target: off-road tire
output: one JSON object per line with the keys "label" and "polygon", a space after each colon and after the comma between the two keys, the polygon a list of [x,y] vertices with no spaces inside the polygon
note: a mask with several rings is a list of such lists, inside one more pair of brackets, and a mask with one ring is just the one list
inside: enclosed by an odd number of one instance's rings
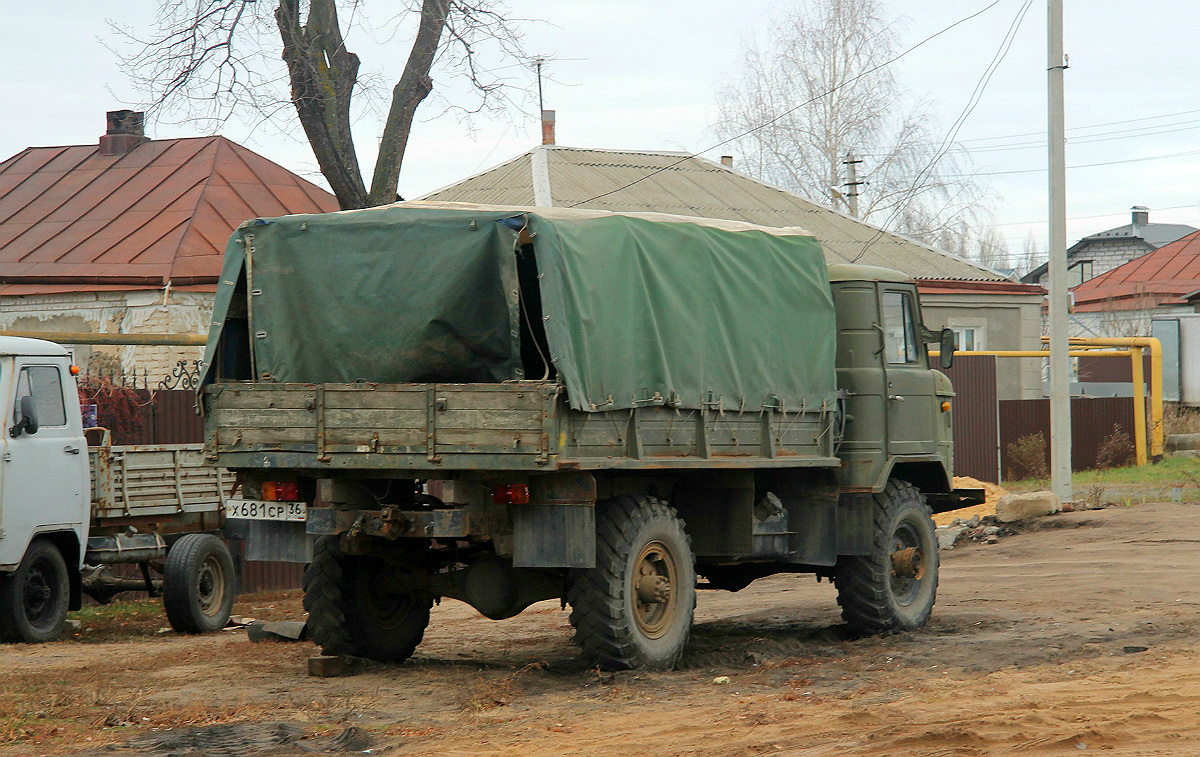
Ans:
{"label": "off-road tire", "polygon": [[315,540],[313,559],[304,573],[304,607],[309,613],[308,632],[325,654],[359,656],[385,662],[401,662],[411,656],[421,641],[428,623],[432,597],[418,592],[380,593],[376,579],[386,572],[398,569],[378,558],[343,554],[339,546],[339,536],[332,535]]}
{"label": "off-road tire", "polygon": [[8,574],[0,574],[0,642],[44,643],[58,638],[66,620],[70,594],[68,570],[63,556],[54,544],[44,539],[35,539],[30,545],[16,571]]}
{"label": "off-road tire", "polygon": [[[607,671],[635,668],[668,669],[677,664],[689,637],[694,612],[696,576],[689,538],[674,509],[652,497],[627,495],[600,501],[596,506],[597,531],[595,568],[572,571],[568,592],[575,643],[580,646],[587,661]],[[637,587],[642,575],[660,576],[669,580],[669,600],[647,603],[640,601]]]}
{"label": "off-road tire", "polygon": [[238,590],[236,573],[232,557],[224,541],[215,535],[194,533],[184,535],[173,543],[168,552],[163,574],[163,603],[169,623],[176,632],[188,634],[210,633],[224,628],[229,619]]}
{"label": "off-road tire", "polygon": [[[887,633],[917,629],[927,622],[935,601],[938,578],[938,562],[937,540],[930,510],[923,496],[911,483],[890,478],[884,491],[874,495],[875,505],[873,517],[874,529],[871,554],[864,556],[840,556],[836,568],[835,582],[844,619],[853,632],[865,634]],[[909,548],[919,549],[919,556],[908,570],[895,567],[893,555]]]}

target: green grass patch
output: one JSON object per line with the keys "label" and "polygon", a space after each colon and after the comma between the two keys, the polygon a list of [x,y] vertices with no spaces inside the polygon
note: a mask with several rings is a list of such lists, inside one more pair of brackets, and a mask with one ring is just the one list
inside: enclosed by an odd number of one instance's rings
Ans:
{"label": "green grass patch", "polygon": [[[1078,499],[1083,499],[1086,492],[1097,487],[1145,488],[1148,492],[1163,495],[1163,499],[1172,499],[1170,489],[1180,489],[1184,501],[1200,500],[1200,458],[1180,456],[1169,456],[1159,462],[1142,466],[1135,465],[1099,470],[1076,471],[1072,476],[1072,485]],[[1050,479],[1024,479],[1002,482],[1002,486],[1011,491],[1030,491],[1050,488]]]}
{"label": "green grass patch", "polygon": [[103,605],[88,605],[68,617],[80,621],[80,629],[64,633],[64,637],[87,642],[105,642],[123,638],[152,636],[168,625],[161,599],[115,600]]}

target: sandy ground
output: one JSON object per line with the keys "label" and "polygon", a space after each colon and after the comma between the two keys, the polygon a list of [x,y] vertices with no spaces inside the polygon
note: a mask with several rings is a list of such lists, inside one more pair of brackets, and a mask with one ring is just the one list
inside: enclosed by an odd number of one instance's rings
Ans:
{"label": "sandy ground", "polygon": [[[369,665],[353,677],[318,679],[304,673],[311,644],[250,644],[240,631],[195,639],[171,637],[102,644],[73,642],[0,648],[0,698],[37,686],[46,701],[75,692],[79,716],[45,706],[62,728],[0,738],[0,755],[78,754],[141,755],[294,755],[325,748],[393,755],[654,755],[664,757],[687,755],[1061,755],[1100,750],[1109,755],[1200,755],[1200,504],[1152,504],[1050,516],[994,545],[968,545],[943,554],[938,602],[929,625],[918,632],[849,641],[840,627],[833,588],[810,577],[776,577],[758,582],[742,593],[702,593],[691,645],[680,670],[664,673],[600,674],[577,660],[563,610],[546,602],[509,621],[489,622],[457,602],[437,606],[425,641],[412,661],[400,666]],[[176,724],[232,724],[183,733],[164,730]],[[259,615],[295,615],[284,603],[260,608]]]}

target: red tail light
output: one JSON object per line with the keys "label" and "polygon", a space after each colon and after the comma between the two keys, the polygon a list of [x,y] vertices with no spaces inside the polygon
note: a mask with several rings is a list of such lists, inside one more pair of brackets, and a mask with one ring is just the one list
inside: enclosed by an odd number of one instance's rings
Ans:
{"label": "red tail light", "polygon": [[528,504],[530,500],[529,489],[528,484],[495,485],[492,490],[492,499],[495,504],[506,505],[521,505]]}
{"label": "red tail light", "polygon": [[300,501],[299,483],[295,482],[263,482],[261,486],[261,491],[262,499],[269,501]]}

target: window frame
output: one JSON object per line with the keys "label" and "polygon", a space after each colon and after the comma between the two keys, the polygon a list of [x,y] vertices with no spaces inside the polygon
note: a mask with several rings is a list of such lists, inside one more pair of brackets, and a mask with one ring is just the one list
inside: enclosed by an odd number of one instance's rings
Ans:
{"label": "window frame", "polygon": [[[15,379],[14,408],[14,423],[20,420],[15,417],[20,411],[20,399],[24,396],[33,396],[37,407],[39,427],[52,428],[66,428],[69,424],[61,369],[58,365],[33,363],[21,365],[17,368]],[[54,372],[58,406],[57,415],[51,416],[47,414],[47,406],[53,411],[54,407],[45,405],[36,392],[32,370],[48,370]],[[22,378],[25,378],[26,393],[22,393]],[[50,396],[49,401],[53,403],[54,398]]]}

